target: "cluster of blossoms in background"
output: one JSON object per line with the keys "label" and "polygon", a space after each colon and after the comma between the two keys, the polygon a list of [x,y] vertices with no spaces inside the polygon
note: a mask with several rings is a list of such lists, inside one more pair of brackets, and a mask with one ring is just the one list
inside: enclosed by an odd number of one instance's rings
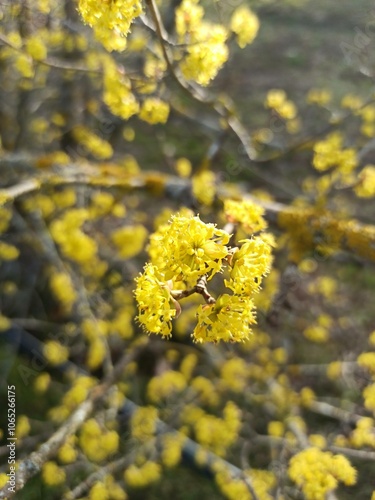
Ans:
{"label": "cluster of blossoms in background", "polygon": [[[151,262],[145,265],[143,274],[138,278],[135,294],[139,310],[138,319],[146,331],[166,337],[170,337],[172,330],[172,322],[181,312],[180,300],[195,293],[201,294],[206,302],[197,308],[197,324],[192,335],[195,342],[216,342],[220,340],[235,342],[247,340],[251,332],[251,325],[256,322],[253,294],[259,291],[263,277],[269,273],[272,263],[271,246],[273,242],[271,235],[253,235],[266,227],[261,208],[248,201],[239,202],[227,201],[224,206],[224,212],[233,234],[200,220],[199,216],[179,215],[173,216],[170,222],[162,225],[151,237],[149,248]],[[221,293],[216,299],[207,291],[207,284],[218,274],[222,274],[228,278],[223,280],[228,293]],[[252,235],[250,239],[242,239],[238,245],[232,242],[238,225],[243,231]]]}

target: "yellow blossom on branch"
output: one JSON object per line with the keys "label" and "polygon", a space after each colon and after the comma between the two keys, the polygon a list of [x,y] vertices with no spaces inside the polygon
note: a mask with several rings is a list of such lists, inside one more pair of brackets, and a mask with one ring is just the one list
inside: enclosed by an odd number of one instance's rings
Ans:
{"label": "yellow blossom on branch", "polygon": [[104,0],[99,2],[96,0],[79,0],[78,4],[78,8],[84,21],[94,29],[96,37],[104,46],[108,50],[124,50],[126,46],[126,37],[130,30],[130,27],[135,18],[142,14],[142,3],[138,0],[122,0],[118,1],[110,0]]}
{"label": "yellow blossom on branch", "polygon": [[236,9],[232,15],[230,23],[230,27],[233,32],[237,35],[237,42],[240,48],[244,48],[246,45],[251,44],[257,35],[260,25],[258,17],[246,6],[241,6]]}
{"label": "yellow blossom on branch", "polygon": [[226,217],[229,222],[237,223],[241,224],[243,228],[248,234],[252,234],[267,228],[267,223],[263,216],[265,211],[264,208],[256,204],[249,200],[238,201],[230,200],[224,200],[224,212]]}
{"label": "yellow blossom on branch", "polygon": [[153,97],[145,100],[142,105],[141,109],[138,115],[141,120],[145,121],[150,124],[162,123],[166,123],[169,115],[169,105],[165,102],[158,98]]}
{"label": "yellow blossom on branch", "polygon": [[262,279],[270,272],[272,263],[271,246],[259,237],[244,241],[241,249],[234,253],[231,263],[230,280],[225,280],[225,285],[235,293],[239,295],[248,295],[259,290],[261,285]]}
{"label": "yellow blossom on branch", "polygon": [[220,340],[228,342],[241,342],[248,339],[251,332],[251,325],[256,322],[252,300],[246,297],[232,296],[225,294],[218,298],[215,304],[199,306],[197,313],[197,325],[193,333],[193,340],[198,343],[209,342],[216,342]]}
{"label": "yellow blossom on branch", "polygon": [[165,337],[170,336],[172,327],[171,321],[176,315],[176,307],[167,285],[158,277],[157,268],[151,264],[147,264],[144,269],[144,273],[136,279],[137,285],[135,292],[135,296],[138,304],[139,312],[137,319],[144,328],[149,332],[159,334]]}
{"label": "yellow blossom on branch", "polygon": [[324,452],[315,447],[310,447],[296,454],[291,460],[289,466],[289,476],[302,490],[307,500],[325,500],[327,493],[337,488],[339,481],[347,485],[354,485],[356,481],[356,471],[351,465],[349,461],[342,455],[334,455],[330,452]]}

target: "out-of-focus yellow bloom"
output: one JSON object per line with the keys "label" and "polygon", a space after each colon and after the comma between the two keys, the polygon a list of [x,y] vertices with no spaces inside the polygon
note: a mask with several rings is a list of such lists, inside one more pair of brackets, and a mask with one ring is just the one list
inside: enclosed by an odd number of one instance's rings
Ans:
{"label": "out-of-focus yellow bloom", "polygon": [[375,375],[375,352],[365,352],[367,353],[363,353],[358,356],[357,361],[358,365],[368,370],[373,374]]}
{"label": "out-of-focus yellow bloom", "polygon": [[334,361],[329,364],[327,368],[327,377],[332,380],[338,380],[342,373],[342,363],[339,361]]}
{"label": "out-of-focus yellow bloom", "polygon": [[52,365],[59,365],[63,363],[68,359],[69,353],[69,349],[57,341],[50,340],[45,342],[43,349],[43,353],[48,362]]}
{"label": "out-of-focus yellow bloom", "polygon": [[133,257],[142,251],[146,239],[148,234],[146,228],[142,225],[137,225],[133,226],[129,226],[117,229],[112,233],[111,238],[113,242],[119,249],[119,255],[123,258],[129,258]]}
{"label": "out-of-focus yellow bloom", "polygon": [[17,418],[16,425],[15,435],[17,439],[21,439],[29,434],[31,428],[29,420],[27,416],[25,415],[21,415]]}
{"label": "out-of-focus yellow bloom", "polygon": [[153,377],[150,381],[147,388],[147,393],[149,400],[154,403],[158,403],[167,398],[172,396],[176,393],[184,391],[187,385],[186,378],[181,374],[183,373],[171,370],[170,370],[165,372],[160,375]]}
{"label": "out-of-focus yellow bloom", "polygon": [[304,335],[307,339],[317,343],[326,343],[329,338],[329,330],[325,327],[318,324],[314,324],[316,325],[311,325],[306,328],[303,332]]}
{"label": "out-of-focus yellow bloom", "polygon": [[339,481],[347,485],[353,485],[356,481],[356,471],[351,465],[349,461],[342,455],[334,455],[329,452],[324,452],[315,447],[310,447],[298,453],[291,459],[288,472],[290,477],[302,490],[307,500],[324,500],[328,492],[337,488]]}
{"label": "out-of-focus yellow bloom", "polygon": [[0,332],[2,332],[8,330],[8,327],[9,329],[11,325],[11,321],[5,316],[1,314],[0,315]]}
{"label": "out-of-focus yellow bloom", "polygon": [[162,470],[160,465],[154,462],[148,461],[142,466],[140,468],[133,464],[125,470],[124,477],[126,484],[133,488],[143,488],[154,482],[158,481],[160,479]]}
{"label": "out-of-focus yellow bloom", "polygon": [[77,297],[72,281],[69,275],[63,272],[52,272],[50,276],[50,286],[52,291],[54,295],[67,312],[70,312],[73,305]]}
{"label": "out-of-focus yellow bloom", "polygon": [[311,89],[308,93],[306,99],[307,102],[311,104],[316,104],[322,106],[324,106],[330,102],[332,98],[332,95],[330,91],[326,89]]}
{"label": "out-of-focus yellow bloom", "polygon": [[224,212],[226,217],[229,222],[237,223],[241,224],[244,230],[249,234],[253,234],[266,228],[267,224],[263,216],[265,211],[264,208],[256,204],[249,200],[244,200],[239,202],[232,200],[224,200]]}
{"label": "out-of-focus yellow bloom", "polygon": [[48,388],[50,384],[51,380],[51,376],[46,372],[44,372],[37,376],[34,381],[33,386],[36,392],[41,393],[45,393]]}
{"label": "out-of-focus yellow bloom", "polygon": [[131,82],[115,64],[112,60],[106,59],[103,66],[104,72],[104,88],[103,99],[105,103],[109,108],[113,114],[127,120],[133,115],[139,112],[139,104],[131,90]]}
{"label": "out-of-focus yellow bloom", "polygon": [[40,37],[36,34],[26,40],[25,47],[26,51],[33,59],[38,60],[42,60],[46,58],[47,54],[47,50],[46,46]]}
{"label": "out-of-focus yellow bloom", "polygon": [[249,372],[246,362],[240,357],[234,357],[236,358],[230,359],[223,364],[220,372],[221,380],[223,387],[233,390],[235,392],[240,392],[244,390],[247,385]]}
{"label": "out-of-focus yellow bloom", "polygon": [[251,11],[247,6],[241,6],[236,9],[232,15],[230,22],[230,28],[237,36],[237,42],[240,48],[244,48],[246,45],[251,44],[256,37],[260,26],[259,20],[255,13]]}
{"label": "out-of-focus yellow bloom", "polygon": [[375,412],[375,383],[369,385],[363,390],[364,406],[371,411]]}
{"label": "out-of-focus yellow bloom", "polygon": [[140,111],[138,115],[140,119],[148,123],[153,124],[162,123],[166,123],[169,115],[169,105],[164,101],[158,98],[154,97],[150,97],[143,102]]}
{"label": "out-of-focus yellow bloom", "polygon": [[177,172],[181,177],[185,178],[189,177],[192,171],[192,166],[190,161],[186,158],[180,158],[176,161],[175,168]]}
{"label": "out-of-focus yellow bloom", "polygon": [[182,448],[185,440],[185,437],[180,433],[176,433],[172,434],[167,434],[162,437],[162,451],[161,456],[162,462],[164,466],[170,468],[174,467],[178,465],[181,459],[182,452]]}
{"label": "out-of-focus yellow bloom", "polygon": [[65,481],[66,477],[65,471],[56,464],[56,462],[50,461],[44,463],[42,467],[42,476],[43,482],[49,486],[56,486],[61,484]]}
{"label": "out-of-focus yellow bloom", "polygon": [[215,198],[216,190],[216,178],[215,173],[209,170],[205,170],[200,172],[193,176],[192,181],[192,188],[193,194],[199,203],[207,206],[211,206]]}
{"label": "out-of-focus yellow bloom", "polygon": [[79,438],[79,443],[82,450],[84,452],[88,459],[94,462],[100,462],[104,460],[109,456],[118,450],[119,440],[119,436],[117,432],[113,430],[102,429],[95,419],[91,418],[82,425]]}
{"label": "out-of-focus yellow bloom", "polygon": [[126,38],[133,20],[142,13],[142,3],[138,0],[124,0],[120,2],[110,1],[97,2],[96,0],[79,0],[78,7],[84,21],[92,27],[98,40],[104,45],[107,50],[124,50],[126,46]]}
{"label": "out-of-focus yellow bloom", "polygon": [[375,165],[366,165],[361,171],[358,175],[358,183],[354,187],[355,192],[358,197],[369,198],[375,196]]}
{"label": "out-of-focus yellow bloom", "polygon": [[19,250],[14,246],[10,244],[0,241],[0,260],[4,260],[8,261],[9,260],[14,260],[18,258],[19,254]]}
{"label": "out-of-focus yellow bloom", "polygon": [[197,441],[204,446],[211,450],[219,456],[223,456],[231,445],[234,444],[238,436],[241,426],[241,413],[237,406],[233,402],[229,401],[224,408],[223,413],[223,418],[219,418],[212,415],[204,414],[195,422],[194,427]]}
{"label": "out-of-focus yellow bloom", "polygon": [[131,418],[131,433],[133,437],[141,441],[145,442],[151,439],[155,435],[157,424],[158,412],[156,408],[152,406],[145,407],[139,407],[133,414]]}
{"label": "out-of-focus yellow bloom", "polygon": [[77,450],[74,446],[76,440],[76,436],[71,436],[61,447],[58,452],[58,458],[62,463],[67,464],[75,462],[77,458],[78,454]]}
{"label": "out-of-focus yellow bloom", "polygon": [[111,158],[113,154],[113,150],[111,145],[105,140],[100,137],[94,133],[89,129],[83,125],[79,125],[74,128],[72,132],[75,139],[78,143],[82,145],[85,149],[84,153],[88,153],[92,154],[95,158],[100,159],[106,159]]}

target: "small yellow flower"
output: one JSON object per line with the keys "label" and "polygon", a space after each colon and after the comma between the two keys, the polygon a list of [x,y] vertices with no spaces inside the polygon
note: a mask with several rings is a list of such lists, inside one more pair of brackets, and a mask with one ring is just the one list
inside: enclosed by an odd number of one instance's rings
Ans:
{"label": "small yellow flower", "polygon": [[42,467],[42,478],[45,484],[52,486],[57,486],[61,484],[65,481],[66,477],[65,471],[62,468],[58,467],[56,463],[52,461],[47,461]]}
{"label": "small yellow flower", "polygon": [[139,113],[139,118],[151,124],[162,123],[166,123],[169,115],[169,104],[157,98],[147,98],[143,103],[141,109]]}
{"label": "small yellow flower", "polygon": [[59,365],[63,363],[68,359],[69,355],[69,349],[57,341],[51,340],[45,342],[43,350],[44,355],[48,361],[52,365]]}
{"label": "small yellow flower", "polygon": [[151,264],[147,264],[144,269],[144,273],[136,279],[137,285],[135,292],[135,296],[138,304],[139,313],[137,318],[146,331],[162,335],[163,337],[167,337],[171,335],[172,326],[171,321],[176,315],[176,309],[174,301],[166,284],[158,278],[157,268]]}
{"label": "small yellow flower", "polygon": [[210,342],[217,342],[221,340],[228,342],[241,342],[248,339],[251,333],[251,325],[256,322],[253,310],[253,304],[252,300],[248,298],[224,294],[219,297],[215,304],[199,306],[197,313],[197,325],[192,335],[194,341],[199,343]]}
{"label": "small yellow flower", "polygon": [[230,22],[230,28],[237,36],[237,42],[240,48],[244,48],[246,45],[251,44],[256,37],[259,29],[260,24],[258,18],[247,6],[241,6],[236,9],[232,15]]}

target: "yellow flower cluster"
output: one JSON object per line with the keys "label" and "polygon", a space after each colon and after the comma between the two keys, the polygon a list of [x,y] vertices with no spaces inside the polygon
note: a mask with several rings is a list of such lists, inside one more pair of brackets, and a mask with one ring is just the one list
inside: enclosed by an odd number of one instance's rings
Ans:
{"label": "yellow flower cluster", "polygon": [[149,332],[159,334],[163,337],[167,337],[171,335],[172,326],[171,321],[176,315],[176,306],[166,283],[162,281],[158,278],[158,269],[153,264],[149,263],[145,266],[143,274],[136,279],[137,285],[135,292],[135,297],[138,305],[139,313],[137,317],[140,324]]}
{"label": "yellow flower cluster", "polygon": [[7,484],[9,480],[9,477],[5,472],[0,474],[0,488],[3,488]]}
{"label": "yellow flower cluster", "polygon": [[100,160],[111,158],[113,154],[113,150],[111,145],[106,141],[101,138],[94,133],[88,128],[82,125],[79,125],[74,128],[72,132],[74,138],[83,148],[84,153],[88,153],[92,155],[96,158]]}
{"label": "yellow flower cluster", "polygon": [[64,421],[75,408],[87,398],[88,393],[91,388],[95,385],[96,381],[94,378],[86,376],[78,376],[74,381],[73,385],[65,394],[62,401],[62,404],[53,408],[49,412],[49,417],[53,422],[60,423]]}
{"label": "yellow flower cluster", "polygon": [[36,34],[36,35],[30,37],[26,40],[25,45],[26,52],[34,59],[37,60],[42,60],[46,58],[47,54],[47,49],[43,41],[40,37],[41,36]]}
{"label": "yellow flower cluster", "polygon": [[187,49],[188,55],[181,61],[180,66],[181,70],[185,78],[193,80],[203,86],[207,86],[211,80],[215,78],[217,74],[227,60],[228,59],[229,51],[226,44],[227,32],[223,26],[204,22],[196,29],[192,35],[191,41]]}
{"label": "yellow flower cluster", "polygon": [[211,450],[216,454],[220,456],[224,456],[229,447],[236,442],[241,426],[241,413],[238,407],[233,402],[229,401],[225,406],[223,412],[223,419],[212,415],[204,414],[194,423],[194,429],[197,441],[205,447]]}
{"label": "yellow flower cluster", "polygon": [[244,359],[237,356],[233,358],[226,361],[221,367],[220,375],[221,379],[221,384],[224,388],[228,388],[235,392],[242,392],[247,385],[249,372],[247,364]]}
{"label": "yellow flower cluster", "polygon": [[338,132],[333,132],[326,137],[326,139],[317,142],[314,147],[313,167],[320,172],[336,167],[337,171],[346,176],[352,173],[355,168],[357,167],[358,163],[356,150],[352,148],[343,148],[343,136]]}
{"label": "yellow flower cluster", "polygon": [[78,7],[84,21],[91,26],[94,30],[96,38],[102,43],[107,50],[124,50],[126,46],[126,37],[130,30],[130,26],[135,18],[142,14],[142,3],[138,0],[105,0],[98,2],[95,0],[79,0]]}
{"label": "yellow flower cluster", "polygon": [[126,484],[133,488],[143,488],[159,480],[161,476],[162,470],[160,465],[156,463],[148,460],[145,464],[140,467],[138,467],[134,464],[127,468],[124,473],[124,479]]}
{"label": "yellow flower cluster", "polygon": [[228,58],[228,48],[225,42],[228,35],[224,26],[203,21],[204,9],[198,4],[198,0],[183,0],[180,5],[176,10],[176,31],[182,44],[188,42],[187,53],[180,64],[181,70],[185,78],[193,80],[202,85],[206,86],[216,75]]}
{"label": "yellow flower cluster", "polygon": [[355,428],[351,434],[350,441],[353,446],[357,448],[368,446],[375,448],[375,423],[373,419],[366,417],[362,417],[357,423]]}
{"label": "yellow flower cluster", "polygon": [[17,418],[15,435],[17,439],[21,439],[29,434],[31,428],[29,420],[27,416],[25,415],[21,415]]}
{"label": "yellow flower cluster", "polygon": [[123,258],[127,259],[135,256],[142,251],[146,239],[148,234],[146,228],[140,224],[138,225],[122,227],[112,232],[111,239],[114,244],[119,248],[119,255]]}
{"label": "yellow flower cluster", "polygon": [[67,360],[69,355],[69,351],[67,347],[63,346],[60,342],[53,340],[49,340],[44,343],[43,353],[47,361],[52,365],[59,365],[63,363]]}
{"label": "yellow flower cluster", "polygon": [[150,401],[154,403],[160,403],[165,399],[173,397],[174,394],[179,393],[185,390],[187,383],[185,377],[179,372],[172,370],[168,370],[161,374],[152,378],[149,383],[147,389],[147,395]]}
{"label": "yellow flower cluster", "polygon": [[10,223],[12,216],[12,211],[7,209],[2,206],[0,206],[0,233],[2,233],[6,231]]}
{"label": "yellow flower cluster", "polygon": [[228,249],[225,245],[229,242],[230,235],[224,231],[216,228],[214,224],[207,224],[200,220],[198,216],[192,217],[174,216],[168,226],[155,234],[151,240],[149,252],[153,260],[159,266],[159,272],[164,274],[166,281],[174,278],[191,282],[195,281],[204,275],[208,275],[208,279],[221,270],[223,260],[228,254]]}
{"label": "yellow flower cluster", "polygon": [[62,306],[64,310],[69,313],[71,310],[77,297],[72,281],[70,277],[67,273],[61,272],[52,272],[50,275],[50,284],[51,290],[54,295]]}
{"label": "yellow flower cluster", "polygon": [[260,24],[258,18],[247,6],[241,6],[236,9],[232,15],[230,22],[230,28],[237,36],[237,42],[240,48],[244,48],[246,45],[251,44],[256,37],[259,29]]}
{"label": "yellow flower cluster", "polygon": [[103,80],[104,88],[103,99],[105,103],[109,108],[113,114],[127,120],[133,115],[139,112],[139,104],[132,92],[130,80],[125,76],[124,72],[120,70],[112,60],[105,59],[103,65],[104,75]]}
{"label": "yellow flower cluster", "polygon": [[52,461],[48,461],[43,464],[42,469],[42,476],[43,482],[49,486],[57,486],[65,482],[66,476],[65,471],[56,464],[57,463]]}
{"label": "yellow flower cluster", "polygon": [[360,354],[357,359],[357,361],[358,365],[369,370],[374,376],[375,374],[375,352],[367,352]]}
{"label": "yellow flower cluster", "polygon": [[162,444],[161,460],[164,466],[170,468],[177,466],[181,460],[183,444],[184,444],[185,438],[181,433],[176,433],[172,434],[167,434],[163,435],[161,440]]}
{"label": "yellow flower cluster", "polygon": [[146,407],[139,407],[133,414],[131,418],[131,435],[135,438],[141,441],[147,441],[151,439],[154,435],[156,431],[156,427],[158,415],[158,412],[156,408],[152,406]]}
{"label": "yellow flower cluster", "polygon": [[91,197],[91,204],[89,209],[90,213],[90,217],[94,218],[101,217],[110,213],[112,210],[115,200],[112,194],[105,192],[95,192]]}
{"label": "yellow flower cluster", "polygon": [[296,454],[290,461],[288,472],[290,477],[302,490],[307,500],[325,500],[327,493],[337,488],[339,481],[347,485],[353,485],[356,481],[356,471],[351,465],[349,461],[342,455],[334,455],[329,452],[325,452],[315,447],[310,447]]}
{"label": "yellow flower cluster", "polygon": [[91,488],[88,496],[88,500],[127,500],[128,496],[124,490],[119,484],[115,482],[113,476],[107,475],[101,481],[97,481]]}
{"label": "yellow flower cluster", "polygon": [[330,102],[332,98],[332,95],[330,91],[326,89],[320,89],[312,88],[314,89],[310,89],[307,95],[306,100],[308,103],[317,105],[324,106]]}
{"label": "yellow flower cluster", "polygon": [[201,402],[206,405],[216,406],[219,401],[219,396],[216,388],[214,384],[210,380],[205,377],[201,376],[196,376],[192,381],[190,387],[196,391],[198,395]]}
{"label": "yellow flower cluster", "polygon": [[375,134],[375,105],[368,105],[359,110],[356,114],[358,114],[362,117],[361,133],[367,137],[373,138]]}
{"label": "yellow flower cluster", "polygon": [[199,306],[197,313],[197,325],[194,330],[193,335],[195,341],[200,343],[209,342],[216,342],[220,340],[227,342],[239,342],[247,340],[251,331],[251,325],[256,323],[253,302],[249,297],[244,297],[233,295],[223,294],[218,298],[214,304]]}
{"label": "yellow flower cluster", "polygon": [[75,445],[76,439],[77,439],[75,435],[69,437],[65,443],[61,446],[58,452],[58,458],[61,462],[65,464],[69,464],[75,462],[77,458],[78,454],[78,452],[74,445]]}
{"label": "yellow flower cluster", "polygon": [[51,381],[51,377],[49,373],[45,372],[43,372],[34,379],[33,387],[36,392],[42,394],[47,391]]}
{"label": "yellow flower cluster", "polygon": [[88,459],[94,462],[100,462],[106,459],[110,455],[114,453],[118,450],[119,440],[119,436],[117,432],[113,430],[102,429],[99,424],[95,419],[91,418],[82,425],[79,438],[79,444],[82,450]]}
{"label": "yellow flower cluster", "polygon": [[6,260],[6,261],[10,260],[14,260],[18,258],[19,254],[19,250],[14,246],[10,244],[0,241],[0,261],[2,260]]}
{"label": "yellow flower cluster", "polygon": [[227,219],[230,223],[240,224],[247,234],[252,234],[264,230],[267,226],[267,224],[263,216],[264,216],[265,209],[249,200],[243,200],[241,203],[233,200],[224,200],[224,212]]}
{"label": "yellow flower cluster", "polygon": [[150,124],[166,123],[169,115],[169,104],[156,97],[152,97],[145,99],[142,105],[138,116],[142,120]]}
{"label": "yellow flower cluster", "polygon": [[0,332],[4,332],[9,329],[12,323],[7,317],[0,314]]}
{"label": "yellow flower cluster", "polygon": [[364,402],[365,407],[371,411],[375,413],[375,383],[372,383],[365,388],[363,392]]}
{"label": "yellow flower cluster", "polygon": [[288,100],[286,94],[284,90],[277,89],[273,89],[268,92],[266,97],[265,104],[266,108],[273,109],[282,119],[286,120],[289,124],[288,130],[292,131],[294,126],[298,129],[298,121],[297,116],[298,112],[296,106],[292,101]]}
{"label": "yellow flower cluster", "polygon": [[200,172],[193,176],[192,181],[192,191],[194,196],[197,200],[200,203],[207,206],[211,206],[215,198],[216,190],[216,177],[213,171],[208,170],[204,170]]}
{"label": "yellow flower cluster", "polygon": [[[215,480],[218,486],[225,497],[230,500],[251,500],[255,497],[250,493],[247,481],[243,479],[233,477],[229,471],[219,466],[215,476]],[[262,500],[272,500],[273,496],[270,492],[276,484],[276,476],[271,472],[255,469],[245,470],[244,472],[254,491],[258,498]]]}
{"label": "yellow flower cluster", "polygon": [[260,289],[262,278],[270,272],[272,263],[271,246],[260,237],[255,237],[252,239],[244,240],[240,249],[234,253],[231,263],[230,280],[225,280],[225,285],[236,294],[242,296],[249,296]]}
{"label": "yellow flower cluster", "polygon": [[358,197],[369,198],[375,196],[375,165],[367,165],[359,172],[358,177],[358,182],[355,184],[354,189],[355,192]]}
{"label": "yellow flower cluster", "polygon": [[[217,229],[215,225],[202,222],[198,216],[173,216],[169,224],[161,224],[156,232],[150,238],[149,252],[152,263],[147,264],[142,275],[136,279],[137,285],[135,293],[139,310],[138,320],[147,331],[167,337],[171,335],[172,325],[171,320],[179,315],[181,310],[178,300],[196,293],[201,293],[206,299],[206,304],[198,307],[197,314],[197,324],[192,335],[195,342],[215,342],[220,340],[238,342],[246,340],[251,332],[250,325],[255,323],[254,307],[251,296],[255,292],[259,291],[262,279],[270,270],[272,262],[271,247],[266,236],[259,236],[243,241],[240,249],[227,247],[231,236],[225,231]],[[238,214],[237,218],[242,220],[248,229],[266,227],[260,212],[252,203],[233,202],[230,208],[233,213],[232,220]],[[229,268],[229,280],[224,280],[224,285],[232,291],[235,295],[223,294],[216,300],[204,291],[205,283],[222,270],[226,263]]]}
{"label": "yellow flower cluster", "polygon": [[329,330],[324,326],[317,324],[316,324],[308,326],[303,332],[303,335],[309,340],[313,342],[320,343],[324,343],[328,341],[329,337]]}

